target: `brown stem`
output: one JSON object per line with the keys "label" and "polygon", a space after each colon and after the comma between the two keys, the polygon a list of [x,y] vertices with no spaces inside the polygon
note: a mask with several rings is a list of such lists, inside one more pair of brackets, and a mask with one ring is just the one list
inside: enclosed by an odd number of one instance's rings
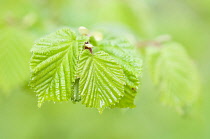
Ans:
{"label": "brown stem", "polygon": [[161,47],[162,44],[171,40],[171,36],[167,35],[160,35],[162,36],[158,36],[156,39],[147,41],[139,42],[137,43],[137,47],[140,48],[149,47],[147,46],[157,47]]}
{"label": "brown stem", "polygon": [[138,48],[144,48],[150,46],[157,47],[161,47],[161,42],[155,41],[145,41],[141,42],[138,42],[137,45]]}

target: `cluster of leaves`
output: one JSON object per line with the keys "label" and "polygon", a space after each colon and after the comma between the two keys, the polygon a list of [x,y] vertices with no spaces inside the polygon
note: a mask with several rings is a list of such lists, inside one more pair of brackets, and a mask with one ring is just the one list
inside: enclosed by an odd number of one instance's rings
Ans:
{"label": "cluster of leaves", "polygon": [[[37,41],[31,51],[32,53],[32,57],[30,61],[31,73],[31,78],[30,85],[38,95],[38,106],[40,107],[44,101],[50,100],[56,102],[67,101],[71,100],[74,102],[80,101],[88,107],[92,107],[97,108],[101,113],[106,107],[116,108],[114,107],[123,108],[131,108],[135,107],[134,103],[134,99],[136,95],[139,84],[140,84],[139,77],[141,73],[141,61],[135,54],[133,45],[129,41],[112,36],[105,36],[103,40],[97,41],[94,36],[76,34],[70,28],[64,28]],[[95,47],[89,47],[85,44],[91,44]]]}
{"label": "cluster of leaves", "polygon": [[[92,33],[92,35],[75,33],[69,28],[64,28],[37,41],[32,49],[32,57],[30,62],[31,72],[31,78],[30,85],[38,95],[38,105],[40,108],[44,101],[52,101],[57,102],[68,101],[70,100],[75,103],[80,101],[87,107],[92,107],[97,108],[101,113],[106,108],[135,108],[134,100],[137,93],[137,89],[140,84],[139,78],[141,74],[142,63],[136,54],[134,45],[129,41],[124,38],[108,33],[103,35],[99,32]],[[172,42],[162,43],[157,43],[158,46],[147,44],[145,48],[145,59],[147,67],[151,75],[151,78],[159,90],[162,102],[168,106],[174,107],[180,114],[185,114],[191,106],[195,103],[199,96],[200,86],[199,78],[197,70],[193,62],[180,44]]]}

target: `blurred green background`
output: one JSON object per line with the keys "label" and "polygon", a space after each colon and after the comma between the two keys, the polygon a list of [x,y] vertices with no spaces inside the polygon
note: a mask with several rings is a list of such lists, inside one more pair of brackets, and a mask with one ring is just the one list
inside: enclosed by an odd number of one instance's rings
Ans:
{"label": "blurred green background", "polygon": [[[0,92],[0,139],[84,139],[109,139],[203,139],[210,139],[210,133],[210,77],[209,71],[210,67],[209,63],[210,57],[210,1],[206,0],[102,0],[5,0],[1,0],[0,9]],[[194,107],[194,115],[186,117],[179,116],[173,109],[162,106],[158,100],[158,94],[149,77],[147,71],[143,72],[142,84],[136,99],[136,103],[137,107],[133,109],[106,109],[101,116],[95,109],[86,108],[80,104],[75,105],[70,102],[66,103],[45,103],[40,110],[37,106],[37,99],[34,93],[28,88],[29,72],[28,62],[30,58],[30,50],[35,40],[64,26],[76,28],[80,26],[91,28],[101,24],[123,25],[127,28],[141,40],[150,40],[160,35],[165,34],[171,35],[174,40],[182,44],[198,66],[202,80],[202,92],[199,104]]]}

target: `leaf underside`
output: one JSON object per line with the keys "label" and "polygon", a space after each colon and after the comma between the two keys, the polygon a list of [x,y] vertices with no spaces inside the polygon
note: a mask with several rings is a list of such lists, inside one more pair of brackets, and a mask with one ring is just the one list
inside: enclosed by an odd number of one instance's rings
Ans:
{"label": "leaf underside", "polygon": [[102,112],[104,108],[108,107],[114,104],[119,101],[124,94],[125,77],[122,68],[111,57],[106,53],[102,51],[96,52],[98,53],[92,54],[88,51],[90,50],[84,50],[80,57],[78,69],[78,76],[80,79],[79,92],[81,96],[82,102],[84,104],[88,107],[93,107],[97,108],[100,112]]}
{"label": "leaf underside", "polygon": [[75,80],[76,66],[78,62],[78,58],[83,48],[84,42],[87,41],[87,37],[81,38],[77,37],[69,28],[64,28],[43,38],[36,42],[34,46],[31,51],[32,51],[32,57],[30,63],[31,70],[32,72],[30,86],[34,89],[37,94],[38,98],[38,106],[40,107],[43,102],[47,100],[58,101],[68,101],[71,96]]}

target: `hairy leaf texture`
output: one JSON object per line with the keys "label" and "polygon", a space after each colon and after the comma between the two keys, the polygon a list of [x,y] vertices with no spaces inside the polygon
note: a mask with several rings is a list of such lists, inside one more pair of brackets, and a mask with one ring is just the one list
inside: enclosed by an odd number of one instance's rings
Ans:
{"label": "hairy leaf texture", "polygon": [[47,100],[58,101],[66,101],[70,99],[73,89],[74,91],[73,85],[75,81],[76,66],[77,66],[79,55],[83,48],[84,42],[86,42],[88,38],[86,37],[78,37],[68,28],[64,28],[43,38],[36,42],[34,46],[31,51],[32,51],[32,57],[30,62],[31,72],[32,72],[30,86],[34,89],[37,94],[38,98],[38,106],[40,107],[43,102]]}
{"label": "hairy leaf texture", "polygon": [[1,43],[0,48],[0,92],[9,92],[13,89],[17,89],[17,88],[22,86],[27,83],[29,77],[28,62],[30,58],[30,52],[29,54],[30,47],[28,46],[31,46],[33,42],[33,37],[28,33],[13,27],[6,27],[2,29],[0,29],[0,39]]}
{"label": "hairy leaf texture", "polygon": [[114,58],[115,61],[121,66],[122,66],[123,70],[124,73],[126,78],[125,95],[115,106],[111,106],[114,108],[114,107],[125,108],[130,107],[128,108],[133,108],[135,107],[134,103],[135,95],[136,97],[138,87],[140,83],[139,79],[141,74],[141,69],[142,63],[141,59],[138,58],[135,52],[134,53],[135,48],[132,44],[124,39],[119,39],[115,37],[111,36],[108,37],[103,40],[104,41],[99,42],[99,46],[97,47],[95,51],[104,51]]}
{"label": "hairy leaf texture", "polygon": [[93,107],[97,108],[100,112],[102,112],[104,108],[108,107],[114,104],[119,101],[124,94],[125,76],[122,69],[120,65],[117,64],[113,58],[106,53],[102,51],[100,51],[94,54],[91,54],[89,50],[84,50],[80,58],[78,66],[78,78],[80,78],[79,87],[79,92],[81,96],[81,100],[83,104],[84,104],[88,107]]}
{"label": "hairy leaf texture", "polygon": [[159,89],[161,93],[161,99],[164,104],[175,107],[181,114],[184,114],[187,109],[188,108],[195,102],[198,97],[199,93],[200,84],[198,74],[195,66],[193,62],[189,57],[184,49],[179,44],[175,43],[165,43],[161,48],[149,47],[148,46],[147,53],[147,61],[150,71],[152,78],[152,79]]}

